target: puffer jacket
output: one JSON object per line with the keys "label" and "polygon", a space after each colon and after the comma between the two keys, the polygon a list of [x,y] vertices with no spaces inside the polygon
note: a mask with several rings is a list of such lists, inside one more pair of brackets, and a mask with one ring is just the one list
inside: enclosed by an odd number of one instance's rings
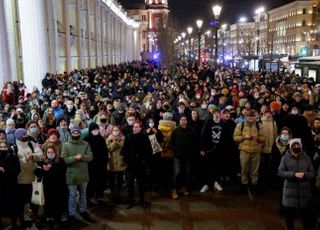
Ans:
{"label": "puffer jacket", "polygon": [[116,137],[112,135],[111,135],[107,138],[106,142],[108,149],[109,153],[108,170],[112,172],[120,172],[125,170],[126,166],[123,159],[122,151],[124,143],[124,136],[118,137]]}
{"label": "puffer jacket", "polygon": [[174,121],[170,120],[160,120],[159,123],[158,129],[161,131],[164,137],[163,142],[167,143],[171,135],[172,131],[176,126],[176,123]]}
{"label": "puffer jacket", "polygon": [[[312,196],[311,189],[311,183],[310,183],[313,178],[315,173],[310,157],[303,153],[299,157],[295,158],[291,153],[290,148],[282,158],[278,171],[278,175],[285,180],[283,188],[283,192],[282,203],[285,207],[298,208],[303,208],[307,207]],[[301,179],[294,176],[296,172],[304,172],[304,178]]]}
{"label": "puffer jacket", "polygon": [[[265,140],[265,138],[262,134],[261,132],[261,128],[257,128],[256,124],[250,124],[245,121],[244,123],[238,123],[236,127],[233,136],[234,140],[239,143],[239,149],[240,151],[244,151],[248,153],[260,153],[262,144]],[[257,138],[257,140],[246,140],[244,139],[246,135],[248,135],[253,136]]]}
{"label": "puffer jacket", "polygon": [[[43,153],[38,144],[31,142],[34,151],[29,147],[28,142],[21,142],[23,141],[16,140],[17,147],[21,170],[19,175],[18,176],[18,184],[31,184],[34,180],[34,171],[37,167],[37,162],[41,161],[43,158]],[[29,161],[26,160],[26,156],[31,152],[33,156],[33,160]]]}
{"label": "puffer jacket", "polygon": [[278,135],[278,131],[276,123],[272,118],[270,119],[268,119],[264,117],[262,117],[261,120],[262,124],[261,129],[261,133],[265,138],[265,140],[262,146],[261,152],[264,153],[271,153],[273,144],[275,141]]}

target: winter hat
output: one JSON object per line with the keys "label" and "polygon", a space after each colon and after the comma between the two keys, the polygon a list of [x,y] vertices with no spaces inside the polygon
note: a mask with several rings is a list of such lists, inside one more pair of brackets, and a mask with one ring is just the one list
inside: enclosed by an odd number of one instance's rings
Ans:
{"label": "winter hat", "polygon": [[6,120],[6,126],[10,125],[14,125],[15,123],[13,119],[9,118]]}
{"label": "winter hat", "polygon": [[270,103],[270,109],[273,111],[280,111],[281,109],[281,104],[276,101],[274,101]]}
{"label": "winter hat", "polygon": [[247,98],[241,98],[239,101],[239,107],[244,107],[245,103],[248,101]]}
{"label": "winter hat", "polygon": [[165,112],[163,115],[163,119],[166,120],[172,120],[173,118],[173,117],[172,113],[168,112]]}
{"label": "winter hat", "polygon": [[82,133],[81,132],[81,130],[79,126],[73,126],[71,129],[71,133],[76,132]]}
{"label": "winter hat", "polygon": [[224,95],[228,95],[229,91],[227,88],[223,88],[225,89],[222,89],[221,93]]}
{"label": "winter hat", "polygon": [[48,133],[48,137],[52,135],[54,135],[58,136],[58,131],[56,129],[52,128],[50,130],[49,128],[47,135]]}
{"label": "winter hat", "polygon": [[210,104],[208,107],[208,111],[213,114],[215,112],[220,109],[215,105],[214,104]]}
{"label": "winter hat", "polygon": [[289,142],[290,149],[291,147],[292,149],[292,145],[296,143],[298,143],[302,148],[302,145],[301,138],[293,138],[295,139],[291,139]]}
{"label": "winter hat", "polygon": [[90,134],[93,130],[98,129],[99,129],[99,127],[96,123],[92,122],[93,123],[90,123],[89,128],[89,132]]}
{"label": "winter hat", "polygon": [[14,134],[16,139],[18,140],[23,136],[27,134],[27,130],[23,128],[19,128],[17,129],[16,129]]}

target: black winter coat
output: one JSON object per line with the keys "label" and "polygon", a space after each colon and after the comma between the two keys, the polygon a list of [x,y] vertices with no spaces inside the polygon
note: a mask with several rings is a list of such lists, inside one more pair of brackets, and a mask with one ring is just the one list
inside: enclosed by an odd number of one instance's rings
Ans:
{"label": "black winter coat", "polygon": [[[313,178],[315,173],[310,157],[304,154],[303,154],[296,158],[292,155],[289,149],[283,157],[282,157],[278,171],[278,175],[285,180],[283,188],[283,192],[282,203],[285,207],[298,208],[306,208],[309,204],[309,202],[312,196],[311,189],[311,184],[310,182]],[[304,178],[301,179],[294,176],[296,172],[304,172]]]}
{"label": "black winter coat", "polygon": [[5,151],[7,152],[0,152],[0,167],[3,167],[5,170],[5,172],[0,172],[0,217],[2,213],[9,214],[13,214],[17,206],[16,199],[17,201],[17,177],[20,172],[20,166],[19,159],[15,156],[9,151]]}
{"label": "black winter coat", "polygon": [[[67,206],[68,190],[66,183],[66,175],[67,167],[64,160],[61,157],[58,162],[52,161],[54,162],[42,161],[38,163],[39,167],[35,171],[35,176],[42,178],[45,200],[45,214],[49,216],[57,216],[65,214],[67,210]],[[51,163],[51,167],[48,172],[43,169],[43,166]]]}
{"label": "black winter coat", "polygon": [[127,163],[128,168],[127,166],[128,171],[132,171],[131,170],[135,171],[138,169],[145,169],[147,168],[151,158],[153,152],[150,141],[147,135],[148,134],[142,133],[141,132],[137,134],[129,134],[125,139],[123,150],[123,154],[125,163]]}

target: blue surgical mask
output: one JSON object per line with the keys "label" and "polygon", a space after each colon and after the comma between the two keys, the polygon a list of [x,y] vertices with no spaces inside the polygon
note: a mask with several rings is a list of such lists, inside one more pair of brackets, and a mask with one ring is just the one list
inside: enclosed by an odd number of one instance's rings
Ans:
{"label": "blue surgical mask", "polygon": [[283,133],[280,137],[280,138],[283,142],[287,142],[289,140],[289,136],[287,135],[283,135]]}
{"label": "blue surgical mask", "polygon": [[55,159],[55,155],[51,155],[47,157],[49,158],[48,159],[51,161],[53,161]]}

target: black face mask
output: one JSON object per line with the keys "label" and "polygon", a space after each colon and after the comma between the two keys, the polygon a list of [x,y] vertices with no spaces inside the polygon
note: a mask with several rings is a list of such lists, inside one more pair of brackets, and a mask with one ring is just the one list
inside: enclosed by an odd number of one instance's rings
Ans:
{"label": "black face mask", "polygon": [[102,123],[106,123],[107,121],[107,119],[101,119],[100,122]]}
{"label": "black face mask", "polygon": [[292,148],[292,152],[296,154],[300,153],[301,152],[301,148],[297,147],[299,148]]}
{"label": "black face mask", "polygon": [[75,140],[79,140],[80,138],[80,136],[72,136],[72,139]]}
{"label": "black face mask", "polygon": [[0,158],[6,156],[8,150],[0,150]]}

